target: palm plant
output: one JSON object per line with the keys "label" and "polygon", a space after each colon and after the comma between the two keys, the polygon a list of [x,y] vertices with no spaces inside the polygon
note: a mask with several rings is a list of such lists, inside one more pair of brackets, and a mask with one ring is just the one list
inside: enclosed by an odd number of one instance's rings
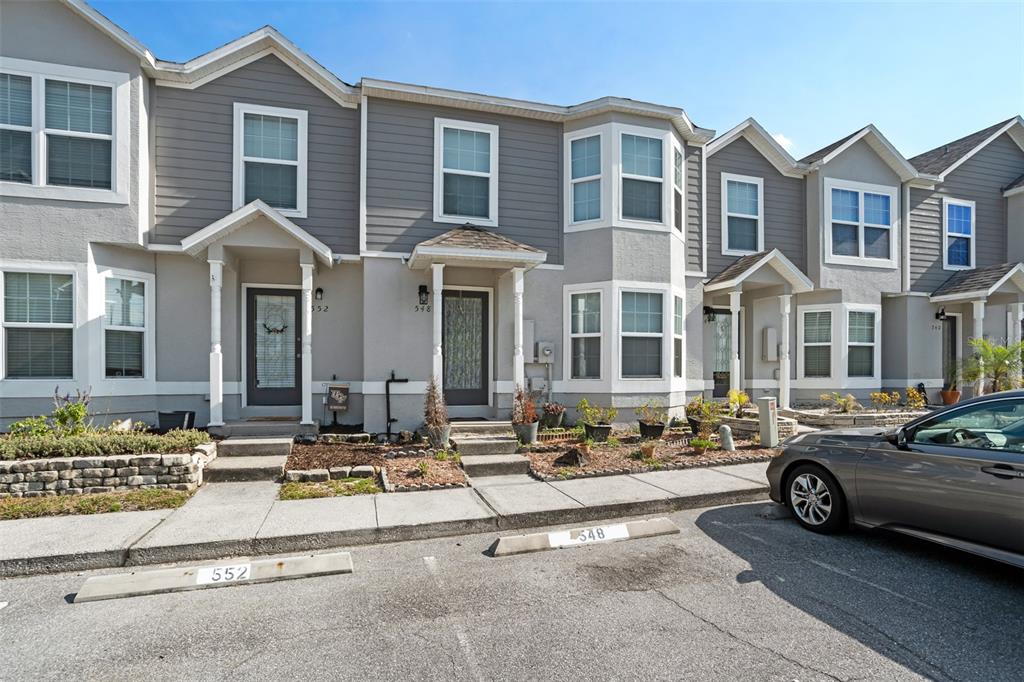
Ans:
{"label": "palm plant", "polygon": [[1012,387],[1012,378],[1020,373],[1022,366],[1022,352],[1024,352],[1024,341],[1005,345],[996,344],[985,338],[974,338],[969,341],[974,351],[974,356],[966,362],[961,376],[964,381],[984,380],[983,391],[992,392],[1006,390]]}

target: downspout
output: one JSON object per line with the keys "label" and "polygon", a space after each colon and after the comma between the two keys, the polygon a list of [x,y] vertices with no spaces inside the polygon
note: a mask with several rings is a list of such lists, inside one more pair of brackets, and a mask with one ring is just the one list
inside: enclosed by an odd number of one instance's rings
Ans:
{"label": "downspout", "polygon": [[392,431],[392,424],[398,420],[391,416],[391,396],[390,389],[391,383],[408,383],[409,379],[405,378],[399,379],[395,377],[395,371],[391,370],[390,376],[385,382],[386,408],[386,432],[387,442],[391,443]]}

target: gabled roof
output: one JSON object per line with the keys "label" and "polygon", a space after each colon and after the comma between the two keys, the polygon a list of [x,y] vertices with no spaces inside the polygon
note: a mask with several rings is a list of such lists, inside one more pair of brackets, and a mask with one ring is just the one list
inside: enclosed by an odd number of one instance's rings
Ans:
{"label": "gabled roof", "polygon": [[868,125],[802,158],[799,162],[808,166],[811,171],[826,164],[840,155],[857,142],[863,140],[898,174],[902,181],[906,181],[920,176],[916,168],[883,136],[873,124]]}
{"label": "gabled roof", "polygon": [[1018,286],[1024,289],[1024,266],[1020,263],[1007,263],[999,265],[990,266],[957,272],[950,277],[932,293],[930,297],[933,302],[978,299],[984,299],[994,293],[1009,280],[1014,277],[1018,282]]}
{"label": "gabled roof", "polygon": [[330,248],[261,200],[257,199],[181,240],[182,250],[193,256],[198,256],[209,246],[262,216],[292,237],[302,245],[307,247],[325,264],[329,267],[333,265],[332,253]]}
{"label": "gabled roof", "polygon": [[706,154],[709,157],[742,136],[764,156],[781,174],[801,178],[805,167],[794,159],[754,118],[749,118],[708,144]]}
{"label": "gabled roof", "polygon": [[946,175],[1004,133],[1016,128],[1017,135],[1015,139],[1024,149],[1024,121],[1020,116],[1016,116],[911,158],[910,163],[921,172],[937,176],[943,181]]}
{"label": "gabled roof", "polygon": [[794,293],[801,293],[813,290],[813,282],[778,249],[742,256],[704,284],[704,291],[708,293],[718,291],[736,290],[740,288],[744,282],[766,267],[773,270],[792,287]]}
{"label": "gabled roof", "polygon": [[447,259],[499,263],[510,263],[527,267],[531,267],[544,262],[547,256],[545,251],[516,241],[492,231],[470,224],[466,224],[419,243],[414,249],[408,265],[412,268],[424,267],[432,262],[443,262]]}
{"label": "gabled roof", "polygon": [[133,54],[139,57],[144,64],[152,65],[155,59],[151,52],[140,42],[123,29],[86,3],[81,0],[63,0],[64,5],[81,17],[102,33],[106,34],[109,38]]}

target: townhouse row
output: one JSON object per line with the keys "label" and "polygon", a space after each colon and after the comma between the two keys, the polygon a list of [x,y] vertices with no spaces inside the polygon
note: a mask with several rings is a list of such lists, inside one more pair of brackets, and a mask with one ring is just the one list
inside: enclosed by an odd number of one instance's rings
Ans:
{"label": "townhouse row", "polygon": [[[615,97],[562,106],[371,79],[346,84],[269,26],[185,63],[164,62],[81,0],[0,3],[0,425],[47,410],[54,391],[90,390],[99,419],[129,416],[152,422],[159,411],[193,410],[198,425],[287,416],[308,425],[336,420],[376,431],[417,427],[427,380],[437,377],[455,417],[506,417],[516,384],[572,406],[580,397],[628,411],[654,397],[677,411],[695,394],[720,396],[731,388],[778,397],[783,406],[815,401],[825,391],[865,393],[923,384],[933,397],[974,336],[1019,340],[1024,281],[1024,123],[1019,115],[908,160],[871,124],[797,161],[752,118],[717,137],[678,108]],[[327,410],[330,386],[343,386],[344,410]]]}

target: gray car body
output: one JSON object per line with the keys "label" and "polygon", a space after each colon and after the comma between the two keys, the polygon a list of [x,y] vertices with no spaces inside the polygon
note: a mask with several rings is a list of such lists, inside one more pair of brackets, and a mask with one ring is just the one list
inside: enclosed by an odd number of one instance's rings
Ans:
{"label": "gray car body", "polygon": [[[878,427],[828,430],[794,436],[783,443],[782,454],[770,462],[767,470],[771,500],[788,505],[786,483],[790,472],[802,463],[814,463],[826,469],[837,481],[845,497],[850,522],[861,527],[889,529],[977,554],[1024,568],[1024,453],[933,444],[904,443],[898,436],[939,415],[956,411],[981,402],[1009,401],[1024,405],[1024,390],[984,396],[936,411],[889,432]],[[1008,472],[1006,476],[992,475],[993,466]]]}

